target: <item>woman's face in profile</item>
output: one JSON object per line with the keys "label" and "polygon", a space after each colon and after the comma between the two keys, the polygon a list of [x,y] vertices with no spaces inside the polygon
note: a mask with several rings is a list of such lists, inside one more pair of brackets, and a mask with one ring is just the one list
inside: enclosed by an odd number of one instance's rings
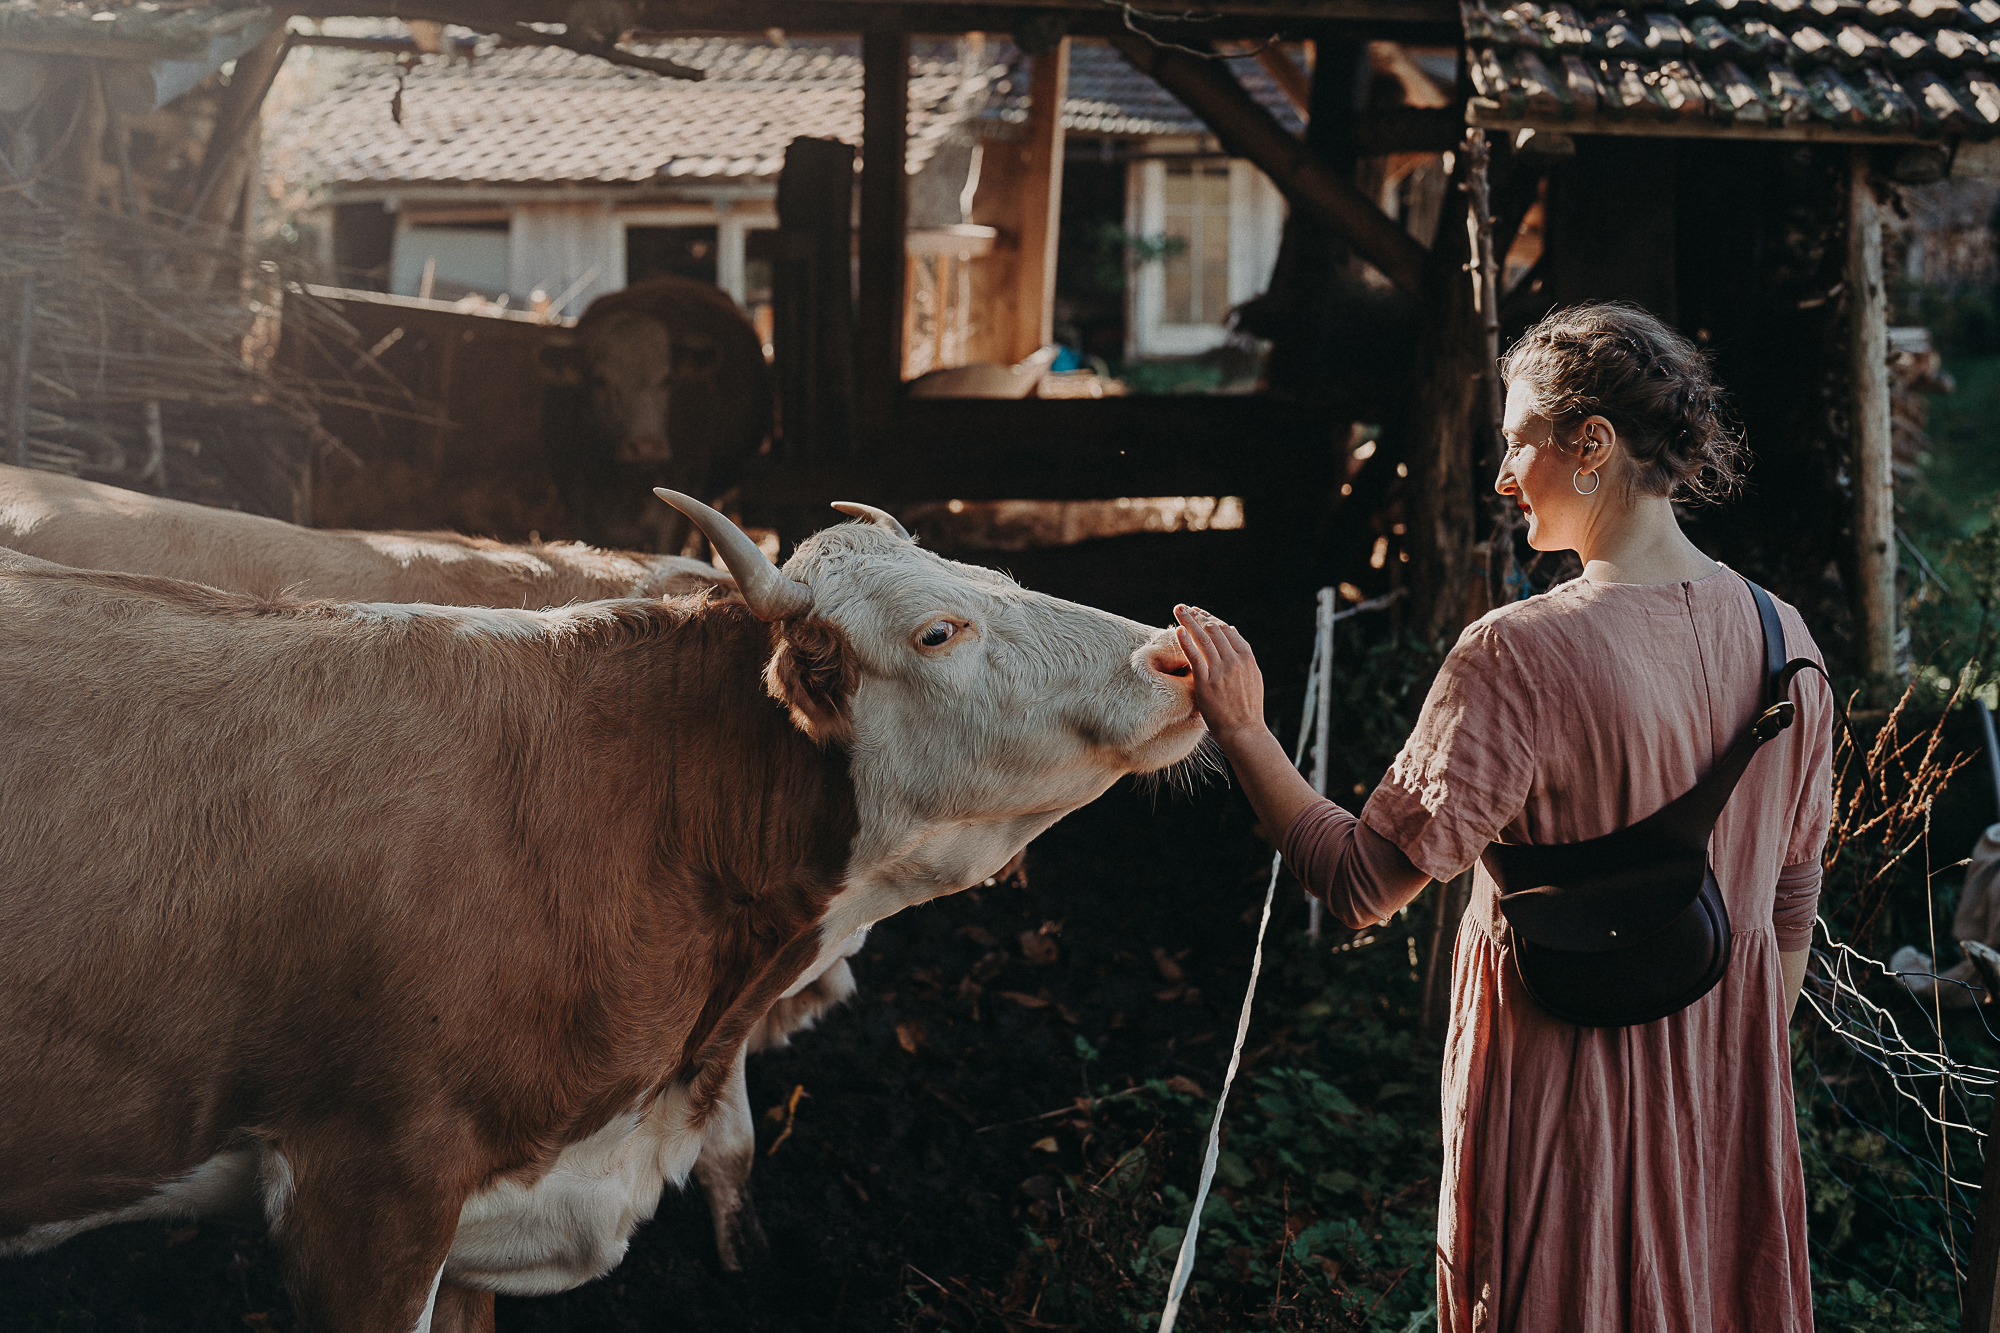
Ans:
{"label": "woman's face in profile", "polygon": [[[1496,491],[1517,501],[1526,517],[1529,546],[1538,551],[1579,550],[1588,521],[1597,513],[1596,495],[1606,480],[1599,468],[1599,450],[1564,449],[1555,442],[1552,421],[1536,412],[1532,393],[1522,380],[1509,383],[1503,428],[1507,448],[1496,478]],[[1590,435],[1579,431],[1578,443],[1588,442]],[[1601,418],[1592,418],[1585,423],[1585,431]]]}

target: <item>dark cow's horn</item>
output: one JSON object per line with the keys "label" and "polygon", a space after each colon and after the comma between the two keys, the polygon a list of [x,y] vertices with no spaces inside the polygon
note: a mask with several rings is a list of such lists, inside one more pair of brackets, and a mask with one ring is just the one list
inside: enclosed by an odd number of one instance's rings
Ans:
{"label": "dark cow's horn", "polygon": [[655,495],[687,516],[704,533],[726,564],[749,608],[762,620],[775,621],[800,615],[810,610],[815,597],[808,586],[783,574],[742,530],[722,514],[690,496],[664,488],[654,488]]}
{"label": "dark cow's horn", "polygon": [[909,539],[911,534],[893,515],[877,507],[857,502],[836,501],[831,504],[834,509],[855,518],[868,520],[876,526],[887,530],[904,539]]}

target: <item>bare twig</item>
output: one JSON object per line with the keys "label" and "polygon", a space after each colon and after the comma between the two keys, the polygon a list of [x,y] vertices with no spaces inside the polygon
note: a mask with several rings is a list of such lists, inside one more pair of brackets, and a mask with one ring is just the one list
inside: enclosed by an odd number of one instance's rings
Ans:
{"label": "bare twig", "polygon": [[547,32],[519,22],[495,20],[476,9],[452,7],[426,7],[427,15],[437,20],[493,35],[523,45],[553,46],[604,60],[609,63],[641,69],[667,77],[696,81],[706,78],[703,70],[662,58],[639,55],[612,44],[566,33]]}

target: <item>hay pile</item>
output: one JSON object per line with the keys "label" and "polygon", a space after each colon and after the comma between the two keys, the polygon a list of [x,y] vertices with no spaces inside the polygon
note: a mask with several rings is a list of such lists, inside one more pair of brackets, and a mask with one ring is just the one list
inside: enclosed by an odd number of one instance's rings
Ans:
{"label": "hay pile", "polygon": [[[217,468],[244,482],[277,467],[293,490],[304,483],[309,447],[338,448],[319,426],[319,408],[335,403],[398,416],[429,416],[423,405],[373,360],[356,331],[275,262],[250,259],[241,236],[228,230],[109,212],[42,181],[33,189],[0,189],[0,385],[11,400],[26,369],[26,417],[0,413],[0,460],[213,503]],[[298,517],[299,497],[274,496],[268,505],[239,494],[220,502]]]}

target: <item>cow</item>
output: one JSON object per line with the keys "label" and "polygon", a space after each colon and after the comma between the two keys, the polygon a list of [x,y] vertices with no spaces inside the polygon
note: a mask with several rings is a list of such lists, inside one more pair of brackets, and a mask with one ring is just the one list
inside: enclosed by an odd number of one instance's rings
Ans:
{"label": "cow", "polygon": [[551,386],[544,407],[544,448],[552,476],[579,532],[596,544],[684,554],[695,535],[679,512],[652,502],[648,490],[659,485],[710,499],[731,489],[772,432],[773,396],[760,337],[731,297],[709,283],[664,275],[593,300],[572,332],[551,334],[539,356]]}
{"label": "cow", "polygon": [[734,573],[741,596],[603,601],[545,611],[262,599],[156,577],[77,571],[0,553],[0,809],[0,1252],[32,1252],[109,1222],[250,1207],[270,1224],[303,1330],[490,1329],[493,1293],[553,1293],[608,1272],[669,1183],[683,1184],[711,1134],[730,1135],[745,1041],[774,1007],[832,969],[875,921],[988,877],[1036,835],[1125,776],[1192,762],[1205,733],[1174,633],[1023,589],[1006,576],[923,551],[884,514],[816,533],[780,571],[728,519],[685,495],[661,493],[704,531]]}
{"label": "cow", "polygon": [[269,518],[157,497],[57,474],[0,465],[0,545],[59,565],[170,577],[264,597],[290,592],[315,599],[535,608],[606,598],[678,595],[730,581],[705,561],[595,548],[576,542],[507,544],[448,532],[378,532],[312,529]]}
{"label": "cow", "polygon": [[[318,599],[537,607],[610,597],[675,595],[734,584],[712,565],[674,556],[645,556],[569,543],[510,546],[451,533],[377,533],[307,529],[272,519],[169,500],[49,473],[0,465],[0,545],[63,565],[170,577],[268,597],[289,589]],[[728,1101],[741,1112],[734,1134],[713,1136],[694,1173],[710,1203],[719,1262],[728,1271],[743,1271],[762,1249],[762,1236],[746,1185],[754,1159],[746,1145],[753,1136],[746,1092]],[[856,989],[844,958],[764,1018],[746,1041],[746,1054],[783,1047]]]}

